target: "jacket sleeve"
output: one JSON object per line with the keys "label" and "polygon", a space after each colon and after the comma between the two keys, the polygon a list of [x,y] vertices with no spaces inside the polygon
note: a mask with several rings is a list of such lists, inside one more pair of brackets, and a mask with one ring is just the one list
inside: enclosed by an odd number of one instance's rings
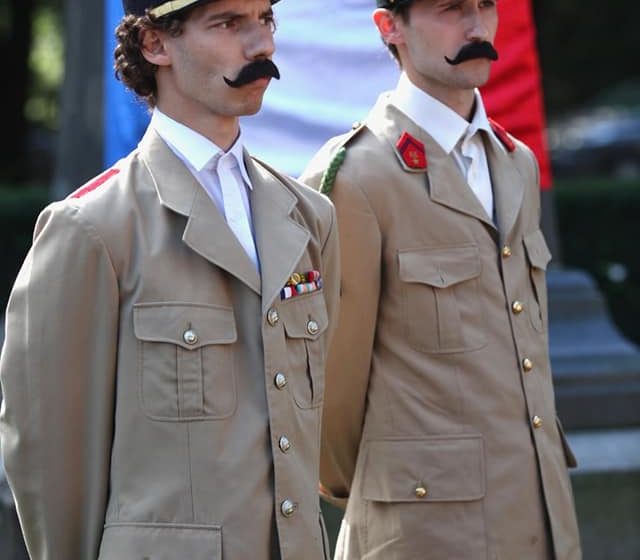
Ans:
{"label": "jacket sleeve", "polygon": [[114,392],[118,315],[118,284],[107,249],[94,229],[82,219],[78,210],[64,202],[53,205],[44,211],[37,222],[33,245],[14,284],[6,316],[6,337],[0,361],[0,379],[4,398],[0,418],[1,449],[8,480],[14,496],[21,525],[30,557],[35,560],[96,558],[103,528],[109,480],[109,466],[113,425]]}
{"label": "jacket sleeve", "polygon": [[[350,491],[362,434],[379,299],[381,266],[381,236],[376,217],[360,188],[343,180],[341,173],[334,185],[331,197],[336,208],[340,246],[341,290],[339,316],[328,354],[323,418],[320,472],[321,485],[328,494],[323,497],[343,508]],[[317,188],[320,182],[319,174],[302,176],[303,181]]]}

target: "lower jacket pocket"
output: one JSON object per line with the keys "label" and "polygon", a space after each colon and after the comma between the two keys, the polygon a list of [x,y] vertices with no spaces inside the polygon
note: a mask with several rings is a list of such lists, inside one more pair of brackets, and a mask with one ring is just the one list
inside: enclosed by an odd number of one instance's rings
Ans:
{"label": "lower jacket pocket", "polygon": [[104,531],[98,560],[222,560],[222,542],[221,527],[210,525],[187,525],[144,523],[107,524]]}
{"label": "lower jacket pocket", "polygon": [[362,479],[362,506],[365,512],[367,532],[366,551],[381,551],[380,555],[365,556],[376,560],[418,550],[428,551],[429,560],[486,559],[487,548],[484,507],[485,485],[485,466],[483,442],[481,435],[460,435],[378,440],[368,442]]}

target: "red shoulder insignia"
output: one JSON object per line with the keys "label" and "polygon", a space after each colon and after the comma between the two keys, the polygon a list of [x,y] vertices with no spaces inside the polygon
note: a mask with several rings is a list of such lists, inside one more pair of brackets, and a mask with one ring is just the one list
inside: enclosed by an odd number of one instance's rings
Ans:
{"label": "red shoulder insignia", "polygon": [[423,143],[405,131],[396,143],[396,150],[402,161],[409,170],[424,171],[427,167],[427,159],[425,151],[425,147]]}
{"label": "red shoulder insignia", "polygon": [[102,185],[112,177],[118,174],[121,171],[117,168],[112,168],[99,175],[95,178],[69,195],[68,198],[78,199],[93,191]]}
{"label": "red shoulder insignia", "polygon": [[488,119],[493,131],[498,138],[506,148],[508,152],[512,152],[516,150],[516,145],[507,132],[500,124],[490,118]]}

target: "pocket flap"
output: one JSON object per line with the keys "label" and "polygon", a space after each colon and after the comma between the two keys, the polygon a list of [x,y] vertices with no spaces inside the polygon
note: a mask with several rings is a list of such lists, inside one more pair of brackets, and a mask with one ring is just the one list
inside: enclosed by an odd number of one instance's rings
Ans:
{"label": "pocket flap", "polygon": [[324,333],[328,326],[328,317],[323,292],[321,291],[315,293],[298,296],[285,301],[277,308],[283,321],[284,327],[288,337],[293,338],[299,338],[316,339]]}
{"label": "pocket flap", "polygon": [[222,556],[221,535],[221,528],[217,526],[211,526],[148,524],[112,524],[105,527],[100,550],[99,560],[151,559],[156,560],[175,560],[179,559],[200,560],[221,560]]}
{"label": "pocket flap", "polygon": [[547,245],[543,234],[541,230],[537,230],[532,233],[525,236],[523,239],[524,244],[530,264],[534,267],[545,270],[552,257]]}
{"label": "pocket flap", "polygon": [[163,303],[139,303],[134,306],[134,331],[137,338],[141,340],[153,342],[165,342],[175,344],[189,350],[194,350],[210,344],[227,344],[235,342],[237,338],[233,308],[212,305],[170,302]]}
{"label": "pocket flap", "polygon": [[485,471],[482,435],[461,435],[459,436],[433,437],[421,439],[381,440],[368,442],[366,460],[363,476],[363,498],[371,501],[392,502],[437,502],[472,501],[481,499],[485,493]]}
{"label": "pocket flap", "polygon": [[405,282],[426,284],[435,288],[445,288],[479,276],[481,271],[481,267],[478,249],[475,245],[465,246],[408,250],[399,252],[399,277]]}

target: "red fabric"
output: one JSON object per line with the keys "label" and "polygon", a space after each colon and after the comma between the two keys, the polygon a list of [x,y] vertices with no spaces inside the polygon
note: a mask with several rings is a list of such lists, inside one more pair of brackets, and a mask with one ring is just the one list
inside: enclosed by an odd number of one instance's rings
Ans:
{"label": "red fabric", "polygon": [[424,144],[405,131],[396,144],[396,147],[404,162],[408,168],[420,170],[426,169],[427,163]]}
{"label": "red fabric", "polygon": [[535,26],[531,4],[531,0],[500,0],[498,7],[500,22],[495,44],[499,54],[499,60],[493,64],[490,81],[482,88],[483,98],[485,102],[488,114],[514,136],[525,143],[535,152],[540,168],[542,189],[551,188],[552,180],[545,131],[545,122],[539,61],[537,51]]}
{"label": "red fabric", "polygon": [[116,168],[112,168],[104,172],[93,180],[82,187],[81,187],[74,192],[70,194],[68,198],[72,198],[77,199],[93,191],[106,182],[106,181],[120,172],[120,170]]}

